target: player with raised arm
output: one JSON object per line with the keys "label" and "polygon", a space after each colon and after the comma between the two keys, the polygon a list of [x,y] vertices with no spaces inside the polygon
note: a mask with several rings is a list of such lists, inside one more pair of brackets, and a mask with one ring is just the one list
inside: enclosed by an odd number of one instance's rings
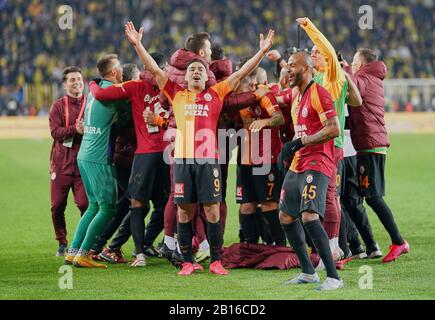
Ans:
{"label": "player with raised arm", "polygon": [[138,32],[132,22],[127,22],[125,30],[126,36],[135,49],[146,68],[155,76],[157,84],[172,103],[177,125],[177,135],[175,143],[174,181],[175,185],[175,201],[178,207],[178,234],[180,247],[185,261],[179,275],[190,275],[195,271],[192,254],[192,229],[191,220],[197,203],[202,203],[208,222],[208,234],[211,258],[210,272],[222,275],[228,274],[220,262],[220,257],[222,246],[222,238],[219,221],[219,203],[221,199],[221,180],[220,167],[217,161],[218,155],[216,137],[217,122],[222,108],[222,102],[226,95],[238,87],[240,79],[247,75],[258,65],[272,45],[274,37],[274,31],[270,29],[266,39],[260,34],[260,50],[239,70],[223,81],[206,89],[205,84],[207,80],[206,67],[201,60],[192,60],[188,65],[185,78],[188,83],[188,88],[184,89],[168,79],[164,71],[160,69],[141,43],[142,29]]}

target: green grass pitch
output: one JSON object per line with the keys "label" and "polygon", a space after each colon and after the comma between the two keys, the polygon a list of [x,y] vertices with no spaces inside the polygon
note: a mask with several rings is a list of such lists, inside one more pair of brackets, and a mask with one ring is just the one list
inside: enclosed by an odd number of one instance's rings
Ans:
{"label": "green grass pitch", "polygon": [[[49,160],[50,140],[0,140],[0,299],[310,299],[435,299],[434,246],[435,205],[434,197],[435,183],[435,135],[398,135],[391,135],[392,144],[387,159],[387,193],[386,200],[393,210],[400,230],[411,246],[411,253],[390,264],[383,264],[378,260],[350,262],[341,274],[345,282],[345,289],[333,292],[315,292],[312,285],[289,287],[281,284],[299,271],[295,269],[289,271],[234,269],[228,277],[218,277],[205,272],[185,278],[177,276],[177,270],[164,259],[149,259],[149,265],[143,269],[134,269],[124,265],[111,265],[105,270],[73,269],[73,289],[60,289],[58,284],[63,260],[54,256],[57,247],[51,222],[49,188]],[[228,221],[225,238],[226,246],[238,240],[237,209],[234,198],[235,188],[235,171],[233,166],[229,181]],[[373,212],[368,210],[375,236],[384,254],[388,251],[390,240]],[[79,217],[78,211],[70,198],[66,213],[70,242]],[[373,289],[360,289],[358,284],[363,274],[359,272],[361,266],[371,266],[373,274]],[[123,252],[129,257],[133,247],[130,239]],[[321,278],[326,278],[323,272]]]}

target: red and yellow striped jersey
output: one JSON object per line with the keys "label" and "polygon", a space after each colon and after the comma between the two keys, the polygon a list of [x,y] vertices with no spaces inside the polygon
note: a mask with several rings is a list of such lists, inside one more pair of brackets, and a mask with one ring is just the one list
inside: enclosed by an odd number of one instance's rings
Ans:
{"label": "red and yellow striped jersey", "polygon": [[216,130],[219,117],[225,96],[232,91],[228,81],[222,81],[199,93],[194,93],[182,87],[168,79],[163,90],[164,93],[172,104],[174,115],[177,126],[174,159],[218,159],[217,140]]}
{"label": "red and yellow striped jersey", "polygon": [[[298,99],[293,99],[292,108],[291,112],[295,131],[295,139],[312,135],[320,131],[324,126],[324,122],[332,117],[337,116],[332,98],[328,91],[317,83],[313,83],[306,91],[298,103]],[[306,146],[300,149],[295,155],[290,168],[293,172],[300,173],[309,170],[319,171],[331,178],[334,167],[334,138],[325,143]]]}

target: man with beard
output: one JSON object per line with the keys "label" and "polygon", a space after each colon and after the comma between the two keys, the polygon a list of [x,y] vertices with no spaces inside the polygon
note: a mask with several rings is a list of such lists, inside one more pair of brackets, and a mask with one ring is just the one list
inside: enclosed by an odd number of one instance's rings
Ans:
{"label": "man with beard", "polygon": [[294,154],[293,160],[282,187],[280,202],[280,218],[282,226],[288,240],[299,259],[302,271],[297,277],[286,282],[288,284],[320,283],[320,280],[307,253],[305,236],[302,222],[312,240],[317,252],[324,263],[327,274],[326,281],[316,290],[334,290],[343,287],[343,282],[337,273],[330,248],[327,234],[319,219],[325,212],[326,193],[329,180],[334,171],[334,138],[340,135],[339,123],[331,96],[325,89],[313,81],[313,63],[310,56],[304,52],[297,52],[290,57],[288,63],[289,83],[292,88],[297,87],[299,91],[296,96],[291,97],[292,105],[291,112],[295,130],[295,138],[284,145],[280,155],[280,160],[289,158]]}

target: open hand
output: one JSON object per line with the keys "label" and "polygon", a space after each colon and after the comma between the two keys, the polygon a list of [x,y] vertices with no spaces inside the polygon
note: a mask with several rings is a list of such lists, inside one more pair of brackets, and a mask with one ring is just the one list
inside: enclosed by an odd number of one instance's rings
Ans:
{"label": "open hand", "polygon": [[264,36],[261,32],[260,37],[260,49],[265,53],[272,47],[275,34],[274,30],[271,29],[270,28],[267,36],[265,40],[264,37]]}
{"label": "open hand", "polygon": [[129,21],[125,26],[125,34],[128,40],[131,44],[136,45],[140,43],[143,35],[143,27],[140,28],[139,33],[135,28],[133,22]]}
{"label": "open hand", "polygon": [[250,130],[253,132],[258,132],[264,128],[268,126],[269,126],[270,123],[268,119],[262,119],[260,120],[256,120],[251,123],[249,127],[249,131]]}
{"label": "open hand", "polygon": [[153,112],[149,110],[144,110],[143,115],[143,116],[145,123],[152,125],[153,125],[156,117],[156,114]]}

